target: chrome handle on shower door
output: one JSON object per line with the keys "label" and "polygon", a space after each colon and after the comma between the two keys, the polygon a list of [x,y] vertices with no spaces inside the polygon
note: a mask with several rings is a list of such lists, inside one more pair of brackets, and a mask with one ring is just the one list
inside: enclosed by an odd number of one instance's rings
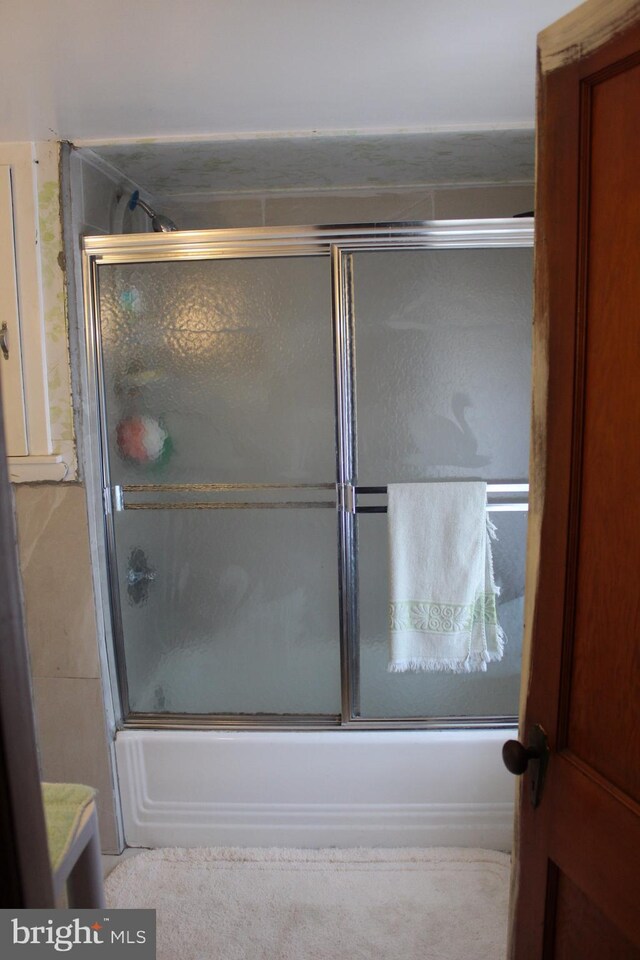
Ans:
{"label": "chrome handle on shower door", "polygon": [[156,578],[156,574],[151,571],[144,571],[129,569],[128,571],[127,580],[128,584],[135,585],[144,582],[153,582]]}
{"label": "chrome handle on shower door", "polygon": [[137,547],[131,551],[127,571],[127,592],[131,603],[137,605],[145,602],[148,598],[150,585],[156,580],[156,571],[148,562],[144,549]]}

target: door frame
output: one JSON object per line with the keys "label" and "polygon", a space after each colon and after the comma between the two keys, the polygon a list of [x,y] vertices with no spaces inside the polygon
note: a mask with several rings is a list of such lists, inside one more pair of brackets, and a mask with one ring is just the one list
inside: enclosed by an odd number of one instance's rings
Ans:
{"label": "door frame", "polygon": [[[84,297],[85,348],[83,359],[88,401],[87,427],[94,449],[86,468],[93,478],[88,482],[90,529],[98,546],[100,590],[109,677],[109,696],[114,703],[117,728],[296,729],[385,729],[515,727],[516,716],[441,718],[359,718],[357,543],[356,432],[353,349],[354,337],[352,258],[359,251],[533,247],[533,218],[444,221],[330,226],[270,227],[84,237],[82,258]],[[223,259],[291,257],[325,257],[330,259],[335,382],[337,471],[334,505],[338,515],[341,681],[341,714],[337,716],[279,715],[234,715],[152,714],[132,713],[129,707],[116,565],[114,513],[126,507],[125,492],[111,483],[109,462],[104,379],[99,334],[99,269],[101,265]],[[523,484],[489,484],[489,495],[499,497],[523,492]]]}

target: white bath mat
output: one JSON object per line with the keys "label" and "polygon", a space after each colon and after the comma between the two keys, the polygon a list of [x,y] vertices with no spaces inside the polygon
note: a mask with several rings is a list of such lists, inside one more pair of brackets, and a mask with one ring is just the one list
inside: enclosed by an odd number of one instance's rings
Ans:
{"label": "white bath mat", "polygon": [[144,852],[118,865],[105,882],[108,906],[157,909],[158,960],[369,960],[504,960],[506,953],[509,857],[499,852],[464,848],[314,850],[217,848],[168,848]]}

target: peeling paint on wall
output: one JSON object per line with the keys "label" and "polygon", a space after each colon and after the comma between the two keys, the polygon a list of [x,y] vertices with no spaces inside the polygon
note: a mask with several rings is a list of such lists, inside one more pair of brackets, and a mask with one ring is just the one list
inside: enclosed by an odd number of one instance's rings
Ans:
{"label": "peeling paint on wall", "polygon": [[59,176],[59,144],[51,142],[36,144],[37,163],[36,168],[41,281],[46,348],[51,437],[54,453],[61,455],[69,468],[65,479],[77,479],[77,470],[71,389],[71,379],[66,311],[66,297],[63,243],[61,221]]}

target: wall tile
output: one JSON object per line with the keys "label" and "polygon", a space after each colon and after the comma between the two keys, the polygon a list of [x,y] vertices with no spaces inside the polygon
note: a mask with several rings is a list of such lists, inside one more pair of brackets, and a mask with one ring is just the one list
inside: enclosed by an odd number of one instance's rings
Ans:
{"label": "wall tile", "polygon": [[360,194],[349,193],[300,197],[273,196],[265,200],[265,223],[272,226],[351,223],[381,221],[423,220],[431,218],[433,213],[432,192],[428,187],[423,190]]}
{"label": "wall tile", "polygon": [[533,184],[512,184],[507,183],[472,186],[430,186],[379,193],[350,191],[311,195],[289,195],[285,192],[266,193],[263,198],[235,198],[217,199],[212,195],[167,198],[162,210],[174,219],[181,229],[243,228],[248,227],[403,221],[438,219],[467,219],[491,217],[509,217],[533,208],[534,192]]}
{"label": "wall tile", "polygon": [[85,495],[83,487],[67,484],[20,484],[15,489],[20,561],[25,598],[26,630],[30,649],[33,677],[99,678],[99,668]]}
{"label": "wall tile", "polygon": [[34,683],[34,694],[42,777],[46,781],[83,783],[98,789],[97,805],[102,848],[104,853],[119,853],[114,810],[113,787],[111,782],[100,680],[90,679],[67,679],[35,678]]}
{"label": "wall tile", "polygon": [[434,219],[461,219],[509,217],[534,209],[534,184],[503,184],[499,185],[448,187],[434,190]]}
{"label": "wall tile", "polygon": [[115,182],[90,163],[84,162],[82,166],[82,179],[83,217],[85,224],[90,225],[98,232],[111,233],[111,214],[116,202],[116,186]]}
{"label": "wall tile", "polygon": [[259,198],[239,198],[219,199],[205,194],[198,197],[172,198],[159,205],[160,211],[174,220],[179,229],[209,229],[240,228],[261,226],[263,222],[263,204]]}

